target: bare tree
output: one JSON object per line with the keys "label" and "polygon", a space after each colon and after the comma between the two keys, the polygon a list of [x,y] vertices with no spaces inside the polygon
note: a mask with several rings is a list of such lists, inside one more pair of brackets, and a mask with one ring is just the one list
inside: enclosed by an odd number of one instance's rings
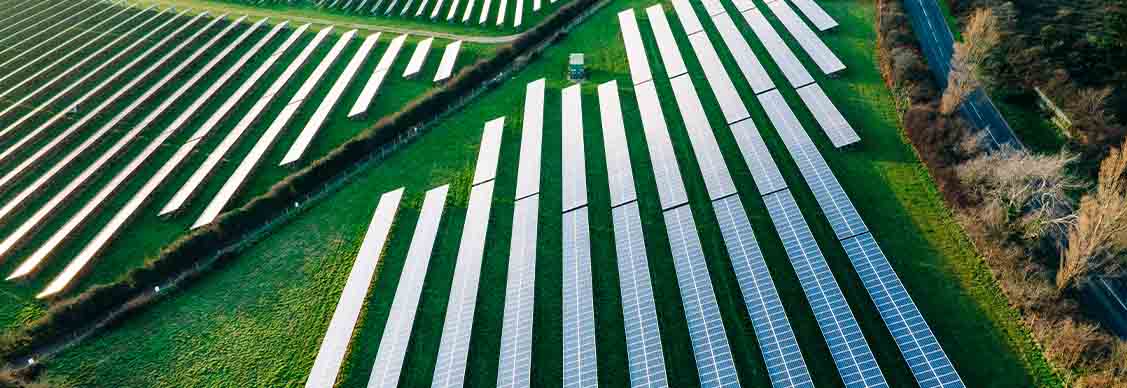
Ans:
{"label": "bare tree", "polygon": [[990,53],[1000,42],[1002,34],[999,28],[999,22],[991,8],[981,8],[974,11],[969,18],[963,33],[963,41],[955,43],[948,76],[948,84],[941,101],[940,110],[943,114],[952,114],[969,94],[980,85],[982,76],[981,71],[983,63]]}
{"label": "bare tree", "polygon": [[1121,147],[1113,150],[1101,164],[1096,190],[1082,197],[1076,223],[1070,229],[1068,235],[1068,245],[1062,256],[1056,279],[1058,290],[1064,290],[1077,284],[1094,273],[1116,271],[1121,264],[1116,258],[1115,254],[1127,247],[1127,163],[1127,143]]}
{"label": "bare tree", "polygon": [[1108,100],[1113,93],[1112,87],[1106,87],[1097,89],[1093,88],[1082,89],[1078,91],[1074,99],[1071,104],[1071,112],[1075,119],[1085,125],[1094,128],[1104,127],[1114,120],[1114,116],[1107,111]]}

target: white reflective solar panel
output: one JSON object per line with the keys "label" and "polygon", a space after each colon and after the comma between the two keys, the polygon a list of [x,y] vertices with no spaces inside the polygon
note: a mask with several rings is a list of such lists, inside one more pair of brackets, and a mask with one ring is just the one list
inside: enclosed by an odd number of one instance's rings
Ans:
{"label": "white reflective solar panel", "polygon": [[[196,193],[201,184],[212,175],[216,167],[236,144],[248,128],[255,122],[266,107],[270,105],[279,94],[280,90],[284,87],[313,51],[319,41],[315,40],[308,45],[270,86],[236,125],[208,155],[204,161],[182,185],[161,210],[160,215],[168,215],[181,209]],[[296,29],[290,36],[239,89],[232,96],[233,100],[229,99],[219,110],[227,112],[233,109],[239,98],[246,95],[254,85],[274,63],[280,59],[290,46],[299,39],[311,25],[305,24]],[[218,125],[226,113],[212,117],[203,127]]]}
{"label": "white reflective solar panel", "polygon": [[518,161],[518,171],[515,195],[516,200],[540,192],[542,143],[543,137],[543,123],[545,92],[545,80],[541,78],[526,85],[526,95],[523,113],[520,152],[520,157]]}
{"label": "white reflective solar panel", "polygon": [[657,43],[658,50],[660,54],[667,73],[668,77],[674,77],[686,73],[687,69],[676,43],[670,26],[668,20],[665,15],[663,6],[659,4],[646,8],[646,12]]}
{"label": "white reflective solar panel", "polygon": [[[98,12],[58,33],[55,37],[59,37],[65,32],[75,28],[84,27],[81,31],[62,42],[53,44],[51,48],[41,53],[34,58],[23,61],[23,65],[13,70],[7,71],[0,78],[0,82],[6,81],[10,77],[20,73],[32,65],[36,65],[43,70],[31,77],[36,76],[47,69],[38,63],[42,60],[62,56],[70,56],[90,44],[128,22],[142,15],[156,6],[151,6],[130,16],[125,20],[107,29],[105,25],[112,22],[116,18],[132,8],[128,5],[123,7],[107,7]],[[39,46],[49,43],[53,38],[39,42],[36,46],[23,51],[0,64],[0,69],[15,60]],[[66,47],[80,39],[87,42],[81,46],[76,48]],[[89,32],[103,31],[96,38],[85,37]],[[91,19],[101,20],[92,26],[84,26],[83,24]],[[116,9],[116,13],[106,16],[101,14]],[[55,54],[61,49],[67,49],[65,53]],[[22,82],[27,82],[30,78],[24,78]],[[52,65],[59,62],[56,60]]]}
{"label": "white reflective solar panel", "polygon": [[786,183],[771,156],[767,147],[752,120],[744,120],[731,125],[730,129],[756,184],[758,190],[761,195],[764,195],[787,188]]}
{"label": "white reflective solar panel", "polygon": [[654,84],[649,82],[635,86],[635,90],[644,131],[662,209],[668,209],[687,203],[687,196],[676,157],[674,153],[668,130]]}
{"label": "white reflective solar panel", "polygon": [[774,388],[799,387],[814,388],[813,383],[790,324],[742,204],[737,195],[714,201],[713,206],[747,310],[750,316],[763,359]]}
{"label": "white reflective solar panel", "polygon": [[473,10],[475,5],[475,0],[468,0],[461,20],[464,24],[469,21]]}
{"label": "white reflective solar panel", "polygon": [[[84,225],[92,214],[100,209],[112,195],[144,165],[149,157],[159,149],[165,141],[179,130],[178,126],[165,128],[138,154],[107,183],[77,212],[72,215],[69,220],[36,249],[26,260],[32,262],[41,262],[51,255],[63,242],[73,238],[72,234]],[[261,22],[249,29],[214,57],[159,105],[151,110],[147,116],[133,129],[116,142],[114,146],[98,160],[107,162],[138,134],[152,123],[220,62],[261,24]],[[72,259],[67,265],[45,288],[36,298],[42,298],[54,295],[68,287],[73,279],[78,276],[95,255],[92,251],[86,251]],[[169,83],[175,77],[241,23],[243,17],[231,23],[155,84],[126,111],[131,110],[148,98],[150,93]],[[81,184],[101,167],[96,164],[88,166],[79,179],[70,182]],[[222,16],[214,20],[221,20],[226,16]],[[107,238],[106,234],[97,238]]]}
{"label": "white reflective solar panel", "polygon": [[733,123],[750,117],[738,92],[706,34],[696,34],[689,37],[691,45],[703,69],[704,74],[715,96],[727,123]]}
{"label": "white reflective solar panel", "polygon": [[645,50],[635,15],[633,9],[618,12],[618,17],[624,43],[633,84],[637,85],[652,79],[652,77]]}
{"label": "white reflective solar panel", "polygon": [[503,25],[506,17],[507,9],[507,0],[500,0],[499,5],[496,22],[497,26]]}
{"label": "white reflective solar panel", "polygon": [[855,208],[813,143],[803,130],[797,119],[787,105],[778,91],[772,91],[758,96],[771,121],[783,140],[788,151],[798,166],[801,174],[814,194],[816,199],[839,239],[844,239],[868,231]]}
{"label": "white reflective solar panel", "polygon": [[350,111],[348,117],[353,119],[359,116],[366,114],[371,104],[390,69],[402,48],[408,36],[409,35],[405,34],[397,37],[390,42],[389,46],[384,53],[373,74],[369,79]]}
{"label": "white reflective solar panel", "polygon": [[461,0],[453,0],[450,7],[449,11],[446,17],[446,20],[449,21],[453,19],[457,11],[460,1]]}
{"label": "white reflective solar panel", "polygon": [[533,5],[532,9],[534,12],[539,10],[541,8],[542,2],[541,0],[531,0],[533,1]]}
{"label": "white reflective solar panel", "polygon": [[688,36],[704,30],[700,21],[696,16],[691,4],[688,0],[673,0],[672,4],[679,19],[683,29]]}
{"label": "white reflective solar panel", "polygon": [[429,5],[429,0],[423,0],[417,8],[414,14],[414,17],[419,17],[423,14],[426,9],[427,5]]}
{"label": "white reflective solar panel", "polygon": [[518,27],[522,24],[523,20],[523,14],[524,2],[527,0],[515,0],[515,8],[513,18],[514,27]]}
{"label": "white reflective solar panel", "polygon": [[494,185],[494,180],[474,186],[471,190],[462,237],[460,242],[453,281],[450,288],[450,293],[432,384],[432,388],[450,388],[463,386],[475,311],[488,223]]}
{"label": "white reflective solar panel", "polygon": [[726,12],[712,17],[717,30],[748,83],[756,94],[776,88],[770,77],[746,40],[731,18]]}
{"label": "white reflective solar panel", "polygon": [[407,350],[433,247],[439,228],[443,209],[449,187],[445,185],[429,190],[426,194],[395,293],[381,337],[376,358],[367,384],[367,388],[397,388]]}
{"label": "white reflective solar panel", "polygon": [[740,385],[720,312],[712,285],[705,258],[690,208],[686,206],[664,211],[664,216],[679,287],[699,377],[702,388],[729,387],[739,387]]}
{"label": "white reflective solar panel", "polygon": [[400,188],[382,195],[370,223],[329,324],[305,384],[305,388],[332,388],[336,380],[354,331],[389,235],[404,189]]}
{"label": "white reflective solar panel", "polygon": [[430,19],[436,19],[442,9],[443,4],[445,0],[437,0],[432,10],[430,15]]}
{"label": "white reflective solar panel", "polygon": [[814,83],[801,88],[797,89],[799,95],[834,146],[840,148],[861,141],[858,135],[818,84]]}
{"label": "white reflective solar panel", "polygon": [[451,43],[447,45],[441,58],[439,66],[433,81],[438,82],[443,81],[451,77],[463,42],[460,40]]}
{"label": "white reflective solar panel", "polygon": [[[351,59],[314,112],[285,155],[279,165],[289,165],[300,160],[318,132],[327,120],[345,91],[351,84],[357,71],[366,59],[368,54],[375,44],[380,34],[376,33],[365,39],[361,46]],[[345,33],[340,39],[338,43],[351,41],[356,34],[356,30],[352,30]]]}
{"label": "white reflective solar panel", "polygon": [[583,116],[580,85],[577,84],[564,89],[562,93],[562,155],[563,159],[562,172],[562,208],[564,212],[587,205],[587,194],[585,154],[583,140],[584,133],[583,124]]}
{"label": "white reflective solar panel", "polygon": [[720,0],[701,0],[700,2],[704,7],[706,11],[709,16],[718,14],[726,12]]}
{"label": "white reflective solar panel", "polygon": [[703,179],[705,183],[710,199],[715,200],[736,193],[736,190],[715,137],[691,80],[687,74],[671,80],[672,89]]}
{"label": "white reflective solar panel", "polygon": [[[59,2],[65,4],[70,4],[70,6],[59,11],[54,15],[38,19],[36,23],[28,26],[13,34],[0,39],[0,54],[8,53],[10,51],[18,49],[25,52],[31,48],[21,48],[25,43],[32,42],[43,42],[48,39],[40,36],[51,32],[58,26],[66,23],[72,18],[78,16],[82,12],[100,3],[94,2],[86,3],[87,7],[75,12],[68,12],[85,3],[78,1],[72,3],[64,2]],[[69,15],[60,20],[53,19],[54,16],[69,14]],[[16,41],[9,41],[10,38],[23,36],[23,39]],[[45,27],[40,25],[54,21],[54,23]],[[26,36],[21,34],[28,31],[32,31]]]}
{"label": "white reflective solar panel", "polygon": [[845,69],[846,67],[831,50],[800,18],[783,0],[779,0],[767,3],[768,7],[784,26],[808,55],[816,64],[824,74],[832,74]]}
{"label": "white reflective solar panel", "polygon": [[501,139],[504,127],[505,117],[500,117],[486,123],[484,128],[474,175],[473,186],[495,179],[500,151]]}
{"label": "white reflective solar panel", "polygon": [[[751,0],[731,0],[731,3],[735,6],[737,11],[741,12],[745,11],[749,9],[755,8],[754,2]],[[713,15],[714,19],[717,15]]]}
{"label": "white reflective solar panel", "polygon": [[629,151],[619,96],[617,80],[598,85],[598,89],[601,120],[611,201],[611,208],[637,199],[632,171]]}
{"label": "white reflective solar panel", "polygon": [[793,87],[797,88],[815,82],[811,76],[800,61],[789,48],[758,9],[754,9],[741,13],[776,64]]}
{"label": "white reflective solar panel", "polygon": [[533,323],[537,245],[537,231],[539,203],[539,197],[535,195],[517,201],[514,206],[513,224],[507,276],[506,291],[500,346],[500,353],[497,377],[497,388],[531,387],[531,380]]}
{"label": "white reflective solar panel", "polygon": [[789,258],[835,362],[840,376],[847,387],[887,387],[885,380],[847,302],[800,211],[789,191],[784,190],[763,197],[770,216]]}
{"label": "white reflective solar panel", "polygon": [[[282,132],[287,127],[291,120],[337,58],[347,42],[342,40],[337,42],[310,75],[275,118],[271,124],[236,168],[232,174],[209,203],[201,214],[190,228],[194,229],[212,222],[234,197]],[[315,48],[331,31],[333,27],[327,27],[316,35],[310,45]]]}
{"label": "white reflective solar panel", "polygon": [[867,233],[841,241],[848,256],[917,381],[922,388],[961,388],[965,386],[915,304],[871,234]]}
{"label": "white reflective solar panel", "polygon": [[490,13],[491,7],[491,0],[484,0],[481,9],[479,17],[478,24],[485,24],[488,19]]}
{"label": "white reflective solar panel", "polygon": [[563,273],[562,292],[562,331],[563,362],[562,369],[564,388],[575,388],[598,387],[596,341],[593,300],[590,240],[590,228],[588,220],[588,208],[582,207],[563,214],[562,227],[562,269]]}
{"label": "white reflective solar panel", "polygon": [[824,31],[835,27],[839,24],[829,15],[813,0],[791,0],[800,10],[819,30]]}
{"label": "white reflective solar panel", "polygon": [[434,38],[427,38],[417,44],[416,48],[411,57],[403,74],[403,78],[410,78],[418,74],[422,69],[428,56],[432,43],[433,45]]}
{"label": "white reflective solar panel", "polygon": [[42,12],[42,10],[36,10],[36,7],[42,4],[50,4],[54,6],[62,5],[58,2],[44,2],[33,0],[23,1],[23,4],[5,4],[6,7],[11,6],[8,10],[13,10],[12,13],[0,20],[0,33],[5,33],[10,29],[15,27],[22,21],[27,19],[28,17],[27,13],[33,13],[29,16],[35,16],[37,12]]}
{"label": "white reflective solar panel", "polygon": [[636,201],[612,209],[612,215],[621,295],[629,370],[632,388],[662,388],[668,385],[660,332],[651,282],[648,261],[639,210]]}

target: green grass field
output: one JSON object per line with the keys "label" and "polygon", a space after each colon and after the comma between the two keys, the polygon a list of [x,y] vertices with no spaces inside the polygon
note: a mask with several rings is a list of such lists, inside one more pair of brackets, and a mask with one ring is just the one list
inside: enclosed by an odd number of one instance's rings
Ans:
{"label": "green grass field", "polygon": [[[495,382],[524,84],[541,77],[549,78],[543,160],[532,379],[535,386],[560,386],[560,319],[560,95],[568,53],[586,52],[591,80],[583,86],[600,381],[605,387],[628,384],[624,339],[595,85],[619,79],[636,180],[671,386],[694,387],[698,384],[669,249],[666,243],[656,192],[618,31],[616,13],[624,8],[649,6],[653,1],[618,1],[598,13],[504,85],[436,126],[412,146],[358,175],[355,180],[249,249],[236,260],[119,325],[47,361],[49,378],[78,385],[171,387],[176,386],[300,386],[305,379],[379,194],[403,186],[408,190],[339,383],[345,387],[365,386],[425,190],[448,182],[452,189],[427,277],[402,380],[403,386],[425,386],[430,383],[481,128],[485,121],[501,115],[507,119],[468,367],[467,386],[490,386]],[[988,271],[943,204],[927,172],[899,131],[891,97],[876,69],[872,1],[833,0],[819,2],[842,24],[837,30],[821,35],[850,68],[838,79],[817,78],[864,139],[850,150],[834,151],[804,108],[796,111],[861,213],[969,387],[1061,386],[1003,298]],[[730,133],[726,129],[675,16],[665,7],[737,184],[817,387],[841,385],[816,324]],[[719,302],[742,382],[748,386],[769,386],[757,345],[667,81],[657,81]],[[914,380],[795,166],[728,54],[722,55],[831,266],[892,387],[914,386]],[[665,79],[646,20],[640,21],[656,79]],[[767,66],[793,108],[802,104],[774,67]],[[739,22],[761,60],[770,58],[745,25]],[[714,45],[725,51],[709,21],[704,21]]]}
{"label": "green grass field", "polygon": [[[320,46],[225,160],[184,213],[164,221],[156,213],[259,97],[314,36],[311,31],[302,36],[241,101],[229,115],[163,185],[135,219],[91,266],[91,270],[71,288],[72,293],[96,284],[109,282],[158,253],[161,248],[182,235],[279,111],[345,30],[337,29]],[[46,304],[32,299],[141,186],[242,83],[292,32],[292,28],[280,32],[177,133],[108,201],[106,206],[65,242],[34,278],[20,283],[2,282],[0,288],[6,302],[0,309],[0,327],[8,329],[42,315]],[[449,41],[437,40],[421,76],[411,80],[400,77],[418,39],[409,39],[385,82],[367,120],[353,121],[344,118],[395,34],[384,33],[341,100],[339,107],[312,143],[301,165],[317,158],[433,86],[429,78],[436,71],[441,50]],[[254,34],[158,118],[101,173],[94,176],[89,186],[58,209],[43,228],[0,264],[0,272],[9,273],[87,201],[216,79],[273,26],[266,24]],[[0,224],[0,234],[6,236],[91,163],[193,74],[203,64],[251,25],[245,22],[221,40],[182,75],[174,79],[111,131],[106,138],[92,147],[42,189],[42,193]],[[276,165],[360,45],[364,35],[352,40],[251,178],[228,208],[233,208],[263,191],[294,170]],[[146,90],[227,22],[220,22],[145,81],[88,124],[74,139],[48,156],[8,190],[0,194],[0,200],[9,201],[84,139],[85,134],[94,132]],[[26,158],[78,118],[70,116],[13,155],[11,161]],[[50,113],[65,106],[114,71],[112,66],[51,106]],[[493,49],[485,45],[465,44],[458,60],[459,67],[472,63]],[[53,92],[34,99],[4,118],[3,125],[12,122],[31,107],[47,99]],[[154,62],[165,51],[159,51],[122,76],[127,81]],[[4,145],[46,120],[47,113],[41,113],[17,131]],[[17,97],[62,71],[55,69],[19,90]],[[0,172],[9,172],[17,163],[0,164]],[[172,45],[192,33],[192,28],[173,39]],[[1,84],[4,89],[17,83],[20,76]],[[66,62],[75,65],[83,56],[79,54]],[[140,53],[140,48],[125,57],[130,59]],[[83,106],[80,115],[97,104]],[[132,26],[123,26],[114,33],[122,33]],[[82,52],[92,52],[98,45]],[[78,75],[64,79],[74,81]]]}

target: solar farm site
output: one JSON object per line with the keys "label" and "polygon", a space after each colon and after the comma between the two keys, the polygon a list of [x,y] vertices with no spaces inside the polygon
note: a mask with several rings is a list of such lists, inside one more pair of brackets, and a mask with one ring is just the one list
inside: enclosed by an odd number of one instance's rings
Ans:
{"label": "solar farm site", "polygon": [[[1036,387],[1037,358],[1015,344],[1028,341],[980,260],[942,203],[933,182],[899,129],[892,94],[881,79],[874,54],[874,2],[867,0],[625,0],[594,3],[561,33],[446,112],[435,112],[410,129],[410,139],[343,174],[307,203],[283,203],[284,214],[234,247],[214,246],[221,260],[201,262],[193,275],[154,283],[139,308],[83,336],[8,361],[49,386],[562,387]],[[456,87],[481,64],[512,49],[483,27],[518,35],[576,0],[466,0],[185,1],[129,2],[0,0],[0,266],[7,303],[0,311],[0,322],[11,332],[57,312],[48,310],[120,279],[135,268],[241,216],[242,208],[341,153],[372,129],[403,118],[396,113]],[[343,14],[364,24],[311,22],[315,13],[327,21]]]}

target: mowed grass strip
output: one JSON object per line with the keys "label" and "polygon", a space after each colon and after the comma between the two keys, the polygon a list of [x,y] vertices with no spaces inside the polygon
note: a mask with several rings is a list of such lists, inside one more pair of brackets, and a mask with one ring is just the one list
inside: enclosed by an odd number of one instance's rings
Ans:
{"label": "mowed grass strip", "polygon": [[[94,284],[110,282],[158,253],[160,249],[187,231],[191,222],[253,144],[270,119],[293,93],[332,44],[323,44],[263,116],[202,189],[201,193],[181,215],[164,220],[156,216],[157,211],[258,98],[313,35],[308,31],[263,78],[259,83],[185,162],[182,169],[172,177],[153,195],[153,199],[92,264],[87,274],[76,283],[71,292],[80,291]],[[40,316],[47,305],[32,298],[130,198],[191,135],[253,71],[249,70],[240,73],[224,87],[175,135],[113,197],[48,260],[37,275],[20,283],[2,282],[0,288],[11,299],[0,311],[0,327],[11,328]],[[400,71],[387,79],[366,120],[354,121],[346,119],[347,107],[357,96],[394,34],[385,33],[340,102],[341,108],[336,110],[313,142],[300,166],[324,154],[433,86],[427,76],[414,81],[398,77],[406,63],[406,58],[397,59],[394,69]],[[92,181],[88,187],[61,207],[39,231],[0,265],[0,270],[5,276],[83,205],[182,111],[236,60],[233,56],[224,61],[181,98],[182,103],[173,106],[153,123]],[[37,197],[9,219],[24,220],[80,173],[92,161],[104,153],[124,133],[139,123],[147,107],[155,106],[191,76],[194,71],[257,19],[248,19],[248,23],[238,27],[200,58],[185,75],[174,79],[109,134],[50,182]],[[232,208],[261,193],[294,170],[277,166],[277,162],[343,69],[346,61],[338,61],[315,92],[252,179],[232,204]],[[88,124],[83,134],[97,129],[126,106],[227,22],[222,21],[175,57],[163,68]],[[48,156],[33,170],[0,195],[2,201],[9,200],[66,154],[62,152]],[[66,118],[46,132],[38,143],[28,145],[15,159],[29,154],[82,116]],[[468,65],[493,49],[482,45],[467,44],[456,68]],[[254,69],[283,41],[284,32],[269,43],[245,68]],[[150,58],[125,75],[123,80],[135,76],[157,58]],[[265,35],[268,26],[264,26],[240,47],[245,48]],[[19,221],[0,225],[0,235],[5,235],[19,226]],[[423,74],[433,74],[437,67],[437,59],[433,57]],[[360,45],[358,39],[341,55],[350,57]],[[77,97],[79,93],[72,93],[55,105],[63,106]],[[108,71],[87,82],[94,85],[113,71]],[[346,31],[337,28],[330,40]],[[408,49],[419,40],[409,39]],[[13,166],[0,166],[0,171],[6,171]],[[73,144],[82,141],[79,133]],[[298,27],[292,22],[288,30]],[[182,36],[193,32],[190,27]]]}
{"label": "mowed grass strip", "polygon": [[[559,95],[569,53],[586,52],[591,80],[583,89],[591,215],[600,383],[611,387],[628,384],[603,152],[594,86],[611,79],[630,84],[615,16],[620,9],[652,5],[651,1],[625,1],[602,10],[505,85],[439,125],[413,145],[363,173],[352,182],[212,274],[111,330],[49,360],[48,376],[73,382],[131,386],[297,386],[303,383],[352,260],[334,241],[355,241],[363,232],[380,194],[404,185],[408,191],[339,384],[357,388],[366,385],[424,191],[450,182],[451,193],[427,277],[402,382],[411,387],[430,383],[481,128],[487,119],[508,116],[472,340],[468,386],[494,385],[515,177],[525,83],[549,76],[545,117],[542,190],[533,354],[533,385],[560,386],[560,262],[559,187],[560,164]],[[928,174],[900,134],[889,91],[884,87],[876,67],[872,1],[826,1],[821,3],[843,26],[822,36],[850,68],[837,81],[814,75],[861,135],[862,143],[847,151],[835,151],[773,65],[767,67],[838,176],[969,386],[1055,386],[1059,383],[1043,372],[1041,355],[1030,343],[982,263],[942,203]],[[671,386],[692,387],[698,384],[679,295],[633,93],[623,86],[622,100],[628,131]],[[899,353],[777,135],[745,85],[709,21],[703,21],[805,214],[892,386],[915,385]],[[841,386],[818,329],[729,131],[724,127],[704,78],[693,76],[753,223],[780,294],[818,386]],[[657,82],[689,191],[743,384],[767,386],[767,377],[731,270],[667,82]],[[692,71],[699,68],[674,19],[675,34]],[[735,18],[761,60],[770,58],[740,18]],[[646,20],[642,22],[648,52],[657,53]],[[768,15],[777,30],[782,25]]]}

